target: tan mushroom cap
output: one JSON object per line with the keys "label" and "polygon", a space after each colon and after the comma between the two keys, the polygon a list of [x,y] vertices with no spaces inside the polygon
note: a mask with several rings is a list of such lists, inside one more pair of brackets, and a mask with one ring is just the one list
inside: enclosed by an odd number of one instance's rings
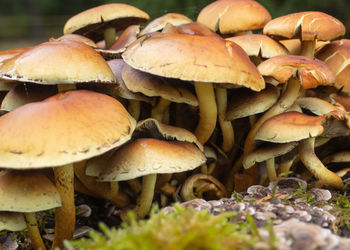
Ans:
{"label": "tan mushroom cap", "polygon": [[155,19],[150,22],[141,30],[139,35],[141,35],[141,36],[146,34],[151,33],[162,30],[166,25],[168,23],[169,23],[175,26],[181,25],[187,23],[191,23],[192,21],[191,19],[187,17],[182,14],[176,13],[168,13],[164,15]]}
{"label": "tan mushroom cap", "polygon": [[91,82],[110,83],[115,82],[114,75],[103,58],[92,48],[84,43],[73,41],[63,41],[61,42],[48,42],[40,44],[4,62],[0,67],[0,78],[9,79],[26,82],[32,82],[42,84],[65,84]]}
{"label": "tan mushroom cap", "polygon": [[345,34],[345,28],[343,24],[337,19],[323,12],[311,11],[306,12],[302,12],[294,13],[279,17],[272,20],[266,24],[264,28],[263,33],[267,35],[280,37],[291,38],[300,38],[304,41],[321,40],[331,40],[336,38]]}
{"label": "tan mushroom cap", "polygon": [[[218,36],[218,34],[217,34],[212,31],[207,27],[204,25],[197,22],[190,22],[192,23],[181,24],[183,25],[176,26],[176,30],[178,33],[194,35],[209,36]],[[163,32],[164,34],[164,29]]]}
{"label": "tan mushroom cap", "polygon": [[120,148],[113,156],[111,160],[111,165],[100,175],[99,180],[104,181],[120,181],[132,179],[149,174],[160,173],[171,173],[189,171],[205,163],[206,159],[203,153],[193,144],[186,142],[172,141],[172,142],[153,139],[154,138],[144,138],[142,139],[138,139],[127,144]]}
{"label": "tan mushroom cap", "polygon": [[259,34],[246,34],[246,35],[231,37],[225,39],[234,42],[244,49],[248,56],[260,56],[263,58],[270,58],[275,56],[289,54],[288,50],[283,45],[269,37],[265,35]]}
{"label": "tan mushroom cap", "polygon": [[326,63],[336,76],[335,87],[339,89],[342,88],[343,92],[350,94],[350,39],[341,39],[343,40],[334,41],[325,46],[317,52],[315,56]]}
{"label": "tan mushroom cap", "polygon": [[61,36],[57,38],[50,38],[51,43],[52,42],[59,41],[73,41],[82,42],[89,46],[93,48],[97,48],[97,47],[96,43],[87,37],[77,34],[68,34]]}
{"label": "tan mushroom cap", "polygon": [[239,0],[222,0],[220,1],[215,1],[202,9],[197,18],[197,22],[201,23],[205,25],[215,32],[222,34],[230,34],[238,32],[243,31],[253,30],[263,28],[266,23],[271,20],[271,16],[267,10],[259,3],[255,1]]}
{"label": "tan mushroom cap", "polygon": [[251,153],[244,157],[243,162],[243,167],[247,169],[251,167],[257,163],[263,162],[269,159],[277,157],[285,154],[289,152],[295,148],[298,144],[297,142],[290,142],[288,143],[284,143],[274,144],[259,148]]}
{"label": "tan mushroom cap", "polygon": [[167,100],[178,103],[185,103],[194,106],[198,106],[198,101],[195,95],[190,91],[184,87],[173,84],[171,84],[169,80],[161,77],[140,71],[133,68],[128,65],[125,65],[122,70],[122,77],[125,84],[128,89],[133,92],[137,93],[141,93],[147,96],[151,97],[155,97],[159,96]]}
{"label": "tan mushroom cap", "polygon": [[258,91],[264,88],[265,82],[254,65],[244,51],[237,45],[231,42],[212,36],[199,36],[184,34],[154,34],[147,38],[140,38],[127,48],[122,56],[125,62],[134,68],[156,75],[173,78],[177,78],[182,80],[221,83],[228,87],[244,86],[252,89]]}
{"label": "tan mushroom cap", "polygon": [[110,27],[114,27],[118,31],[123,30],[130,25],[135,24],[139,24],[145,22],[149,19],[149,15],[143,11],[133,6],[127,4],[117,3],[113,3],[111,4],[106,4],[91,8],[80,13],[72,17],[65,23],[63,31],[65,35],[66,34],[75,33],[83,35],[90,38],[96,42],[103,39],[103,35],[104,29]]}
{"label": "tan mushroom cap", "polygon": [[2,51],[0,51],[0,65],[3,64],[4,61],[11,58],[28,50],[32,48],[32,46],[28,47],[18,48]]}
{"label": "tan mushroom cap", "polygon": [[15,171],[8,171],[0,176],[0,211],[25,212],[34,212],[46,210],[61,206],[61,198],[54,184],[43,174],[33,172]]}
{"label": "tan mushroom cap", "polygon": [[350,97],[348,96],[333,94],[331,94],[330,97],[331,101],[336,105],[340,105],[346,110],[344,111],[350,112]]}
{"label": "tan mushroom cap", "polygon": [[333,86],[335,79],[335,77],[333,73],[325,63],[317,59],[313,59],[309,57],[304,56],[288,55],[281,55],[269,59],[265,61],[258,65],[258,69],[263,76],[268,78],[267,82],[275,83],[274,79],[279,83],[284,83],[293,76],[298,76],[303,88],[306,89],[311,88],[315,88],[321,85],[328,85]]}
{"label": "tan mushroom cap", "polygon": [[322,162],[325,164],[331,163],[344,162],[350,162],[350,151],[341,151],[343,152],[338,152],[328,156],[325,158],[324,158]]}
{"label": "tan mushroom cap", "polygon": [[286,143],[295,141],[299,141],[310,137],[314,137],[318,136],[322,134],[324,130],[323,123],[326,117],[324,116],[311,116],[307,115],[297,112],[291,111],[277,115],[264,122],[256,134],[255,140],[259,140],[272,142],[279,143]]}
{"label": "tan mushroom cap", "polygon": [[322,115],[335,111],[339,110],[340,109],[330,103],[319,98],[313,97],[301,97],[297,99],[296,102],[301,108],[306,109],[310,111],[314,114],[318,115]]}
{"label": "tan mushroom cap", "polygon": [[25,216],[21,213],[11,212],[0,212],[0,231],[6,230],[9,231],[21,231],[27,228],[26,223],[24,217]]}
{"label": "tan mushroom cap", "polygon": [[20,107],[0,117],[0,135],[2,139],[0,145],[0,166],[10,168],[24,169],[59,166],[83,160],[99,155],[124,143],[130,139],[136,124],[135,120],[130,116],[122,105],[115,99],[106,95],[84,90],[77,90],[57,94],[40,102],[30,103]]}
{"label": "tan mushroom cap", "polygon": [[250,90],[246,88],[241,88],[233,91],[233,95],[228,101],[227,109],[226,114],[226,120],[233,120],[244,117],[250,116],[256,114],[261,113],[269,109],[277,100],[279,96],[279,89],[272,85],[266,85],[266,88],[259,92],[255,92]]}

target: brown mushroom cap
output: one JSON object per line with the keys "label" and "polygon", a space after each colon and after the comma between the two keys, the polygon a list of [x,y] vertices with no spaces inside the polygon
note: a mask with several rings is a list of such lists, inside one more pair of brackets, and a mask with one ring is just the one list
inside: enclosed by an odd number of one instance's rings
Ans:
{"label": "brown mushroom cap", "polygon": [[39,173],[22,171],[6,171],[6,173],[0,176],[0,211],[25,212],[33,212],[47,210],[61,206],[61,198],[54,184],[44,175]]}
{"label": "brown mushroom cap", "polygon": [[197,22],[190,22],[192,23],[187,23],[176,26],[176,29],[178,33],[194,35],[209,36],[217,36],[219,35],[215,33],[209,29],[209,28],[204,25]]}
{"label": "brown mushroom cap", "polygon": [[103,39],[103,35],[104,29],[110,27],[114,27],[118,31],[123,30],[130,25],[143,23],[149,19],[149,15],[143,11],[133,6],[127,4],[117,3],[113,3],[111,4],[106,4],[95,7],[84,11],[72,17],[65,23],[63,31],[65,35],[66,34],[74,33],[83,35],[90,38],[96,42]]}
{"label": "brown mushroom cap", "polygon": [[225,86],[229,86],[233,87],[240,86],[244,86],[252,89],[258,91],[264,88],[265,84],[261,76],[244,51],[237,45],[231,42],[212,36],[199,36],[184,34],[154,34],[147,38],[140,38],[127,48],[122,56],[125,62],[134,68],[153,74],[166,77],[177,78],[183,80],[208,82],[219,83],[225,83]]}
{"label": "brown mushroom cap", "polygon": [[301,97],[297,99],[296,102],[301,108],[306,109],[310,111],[314,114],[319,115],[323,115],[329,113],[333,111],[339,110],[340,109],[330,103],[323,100],[319,98],[313,97]]}
{"label": "brown mushroom cap", "polygon": [[271,20],[271,16],[265,8],[259,3],[255,1],[239,0],[222,0],[218,1],[215,1],[202,9],[197,18],[197,22],[201,23],[205,25],[215,32],[222,34],[230,34],[242,31],[253,30],[263,28],[266,23]]}
{"label": "brown mushroom cap", "polygon": [[104,181],[120,181],[132,179],[149,174],[160,173],[168,173],[181,172],[191,170],[203,164],[206,160],[204,154],[194,144],[186,142],[172,141],[172,142],[153,139],[151,138],[144,138],[142,139],[138,139],[127,144],[120,148],[113,156],[110,166],[101,173],[99,180]]}
{"label": "brown mushroom cap", "polygon": [[136,124],[135,120],[130,116],[122,105],[113,98],[106,95],[84,90],[77,90],[60,93],[43,101],[24,105],[0,117],[0,136],[3,138],[0,144],[0,166],[19,169],[58,166],[90,158],[101,154],[124,143],[129,140]]}
{"label": "brown mushroom cap", "polygon": [[258,69],[263,76],[266,77],[271,78],[271,83],[274,83],[273,79],[280,83],[284,83],[293,76],[298,76],[302,85],[304,89],[313,88],[322,85],[333,85],[335,78],[333,73],[325,63],[317,59],[313,59],[309,57],[304,56],[288,55],[281,55],[269,59],[265,61],[258,65]]}
{"label": "brown mushroom cap", "polygon": [[263,58],[269,58],[280,55],[289,54],[288,50],[283,45],[269,37],[265,35],[257,34],[246,34],[246,35],[231,37],[225,39],[234,42],[244,49],[248,56],[260,56]]}
{"label": "brown mushroom cap", "polygon": [[342,88],[343,92],[350,94],[350,40],[346,39],[341,39],[343,40],[334,41],[325,46],[314,55],[319,59],[325,62],[336,76],[335,83],[335,87],[339,89]]}
{"label": "brown mushroom cap", "polygon": [[68,34],[61,36],[57,38],[50,38],[51,43],[52,42],[57,41],[75,41],[82,42],[89,46],[93,48],[96,48],[97,46],[94,41],[84,36],[77,34]]}
{"label": "brown mushroom cap", "polygon": [[150,22],[141,30],[139,35],[143,35],[154,32],[159,31],[165,27],[167,23],[169,23],[175,26],[181,25],[187,23],[191,23],[192,21],[191,19],[181,14],[177,13],[168,13],[164,15],[155,19]]}
{"label": "brown mushroom cap", "polygon": [[294,13],[279,17],[272,20],[267,23],[264,28],[263,33],[267,35],[280,37],[291,38],[301,38],[301,40],[331,40],[336,38],[345,34],[345,28],[343,24],[337,19],[329,15],[322,12],[312,11],[305,12]]}
{"label": "brown mushroom cap", "polygon": [[21,231],[25,229],[26,227],[26,223],[24,217],[25,216],[21,213],[9,212],[0,212],[0,231],[6,230],[11,231]]}
{"label": "brown mushroom cap", "polygon": [[111,83],[115,81],[114,75],[103,58],[92,48],[84,43],[73,41],[63,41],[61,42],[48,42],[40,44],[4,62],[0,67],[0,78],[9,79],[26,82],[32,82],[42,84],[54,84],[92,82]]}
{"label": "brown mushroom cap", "polygon": [[255,139],[258,140],[273,142],[278,143],[285,143],[289,142],[298,141],[311,137],[315,137],[321,135],[324,130],[323,123],[325,119],[325,116],[311,116],[307,115],[297,112],[291,111],[293,112],[288,112],[277,115],[264,122],[256,134]]}

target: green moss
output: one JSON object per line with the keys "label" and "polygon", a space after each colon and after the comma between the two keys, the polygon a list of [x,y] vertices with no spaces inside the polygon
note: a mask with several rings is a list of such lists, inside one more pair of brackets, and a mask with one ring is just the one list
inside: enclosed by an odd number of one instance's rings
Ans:
{"label": "green moss", "polygon": [[[137,221],[133,215],[130,215],[130,222],[122,224],[121,228],[117,229],[113,228],[109,229],[103,224],[100,225],[102,232],[91,231],[89,240],[85,238],[69,242],[65,242],[65,247],[70,250],[75,249],[85,249],[114,250],[131,249],[150,250],[165,249],[172,250],[189,249],[194,250],[198,249],[209,250],[242,249],[248,249],[253,248],[257,241],[262,240],[253,221],[238,223],[233,222],[235,214],[226,212],[215,216],[211,214],[206,210],[198,211],[192,208],[184,208],[181,206],[175,206],[175,211],[169,215],[165,214],[164,210],[152,212],[150,218],[146,220]],[[276,240],[267,239],[266,242],[273,250],[273,245]]]}
{"label": "green moss", "polygon": [[350,235],[350,199],[349,195],[346,194],[348,193],[341,194],[337,193],[333,193],[332,196],[333,196],[330,202],[335,207],[330,211],[335,217],[336,215],[336,220],[333,225],[333,230],[338,234],[349,237]]}

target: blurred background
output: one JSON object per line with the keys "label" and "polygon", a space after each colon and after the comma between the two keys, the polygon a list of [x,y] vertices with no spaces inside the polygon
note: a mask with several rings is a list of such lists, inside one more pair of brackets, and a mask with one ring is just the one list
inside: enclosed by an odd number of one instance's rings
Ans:
{"label": "blurred background", "polygon": [[[26,46],[35,44],[46,41],[51,37],[56,37],[61,36],[64,24],[70,17],[86,9],[107,3],[116,2],[129,4],[139,8],[147,12],[153,19],[169,12],[175,12],[184,14],[195,20],[201,9],[213,1],[211,0],[124,0],[114,1],[92,0],[0,0],[0,50]],[[325,12],[341,20],[350,31],[350,0],[344,0],[258,0],[271,14],[273,18],[290,13],[294,12],[310,10],[317,10]]]}

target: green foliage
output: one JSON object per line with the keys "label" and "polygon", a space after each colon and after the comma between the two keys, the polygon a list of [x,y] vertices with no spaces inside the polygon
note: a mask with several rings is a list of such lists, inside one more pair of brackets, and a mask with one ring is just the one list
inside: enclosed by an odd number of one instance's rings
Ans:
{"label": "green foliage", "polygon": [[[343,195],[335,193],[334,193],[332,198],[329,202],[334,205],[334,207],[331,211],[332,214],[336,216],[336,220],[334,224],[335,228],[341,228],[339,229],[346,227],[349,232],[350,228],[350,197],[345,192]],[[350,236],[350,235],[346,235],[349,236]]]}
{"label": "green foliage", "polygon": [[[252,217],[248,215],[248,222],[232,223],[235,213],[222,213],[215,216],[211,214],[206,210],[198,211],[192,208],[184,208],[181,206],[175,206],[175,211],[170,214],[165,214],[164,210],[152,212],[150,218],[146,220],[137,221],[133,215],[130,215],[130,222],[122,224],[121,229],[108,228],[103,224],[100,225],[102,233],[94,231],[90,232],[90,239],[81,239],[70,242],[65,242],[65,247],[70,250],[77,249],[121,250],[132,249],[151,250],[165,249],[172,250],[189,249],[194,250],[198,249],[209,250],[242,249],[246,249],[253,248],[256,242],[262,240],[258,232]],[[272,248],[276,238],[268,239],[266,243]]]}

